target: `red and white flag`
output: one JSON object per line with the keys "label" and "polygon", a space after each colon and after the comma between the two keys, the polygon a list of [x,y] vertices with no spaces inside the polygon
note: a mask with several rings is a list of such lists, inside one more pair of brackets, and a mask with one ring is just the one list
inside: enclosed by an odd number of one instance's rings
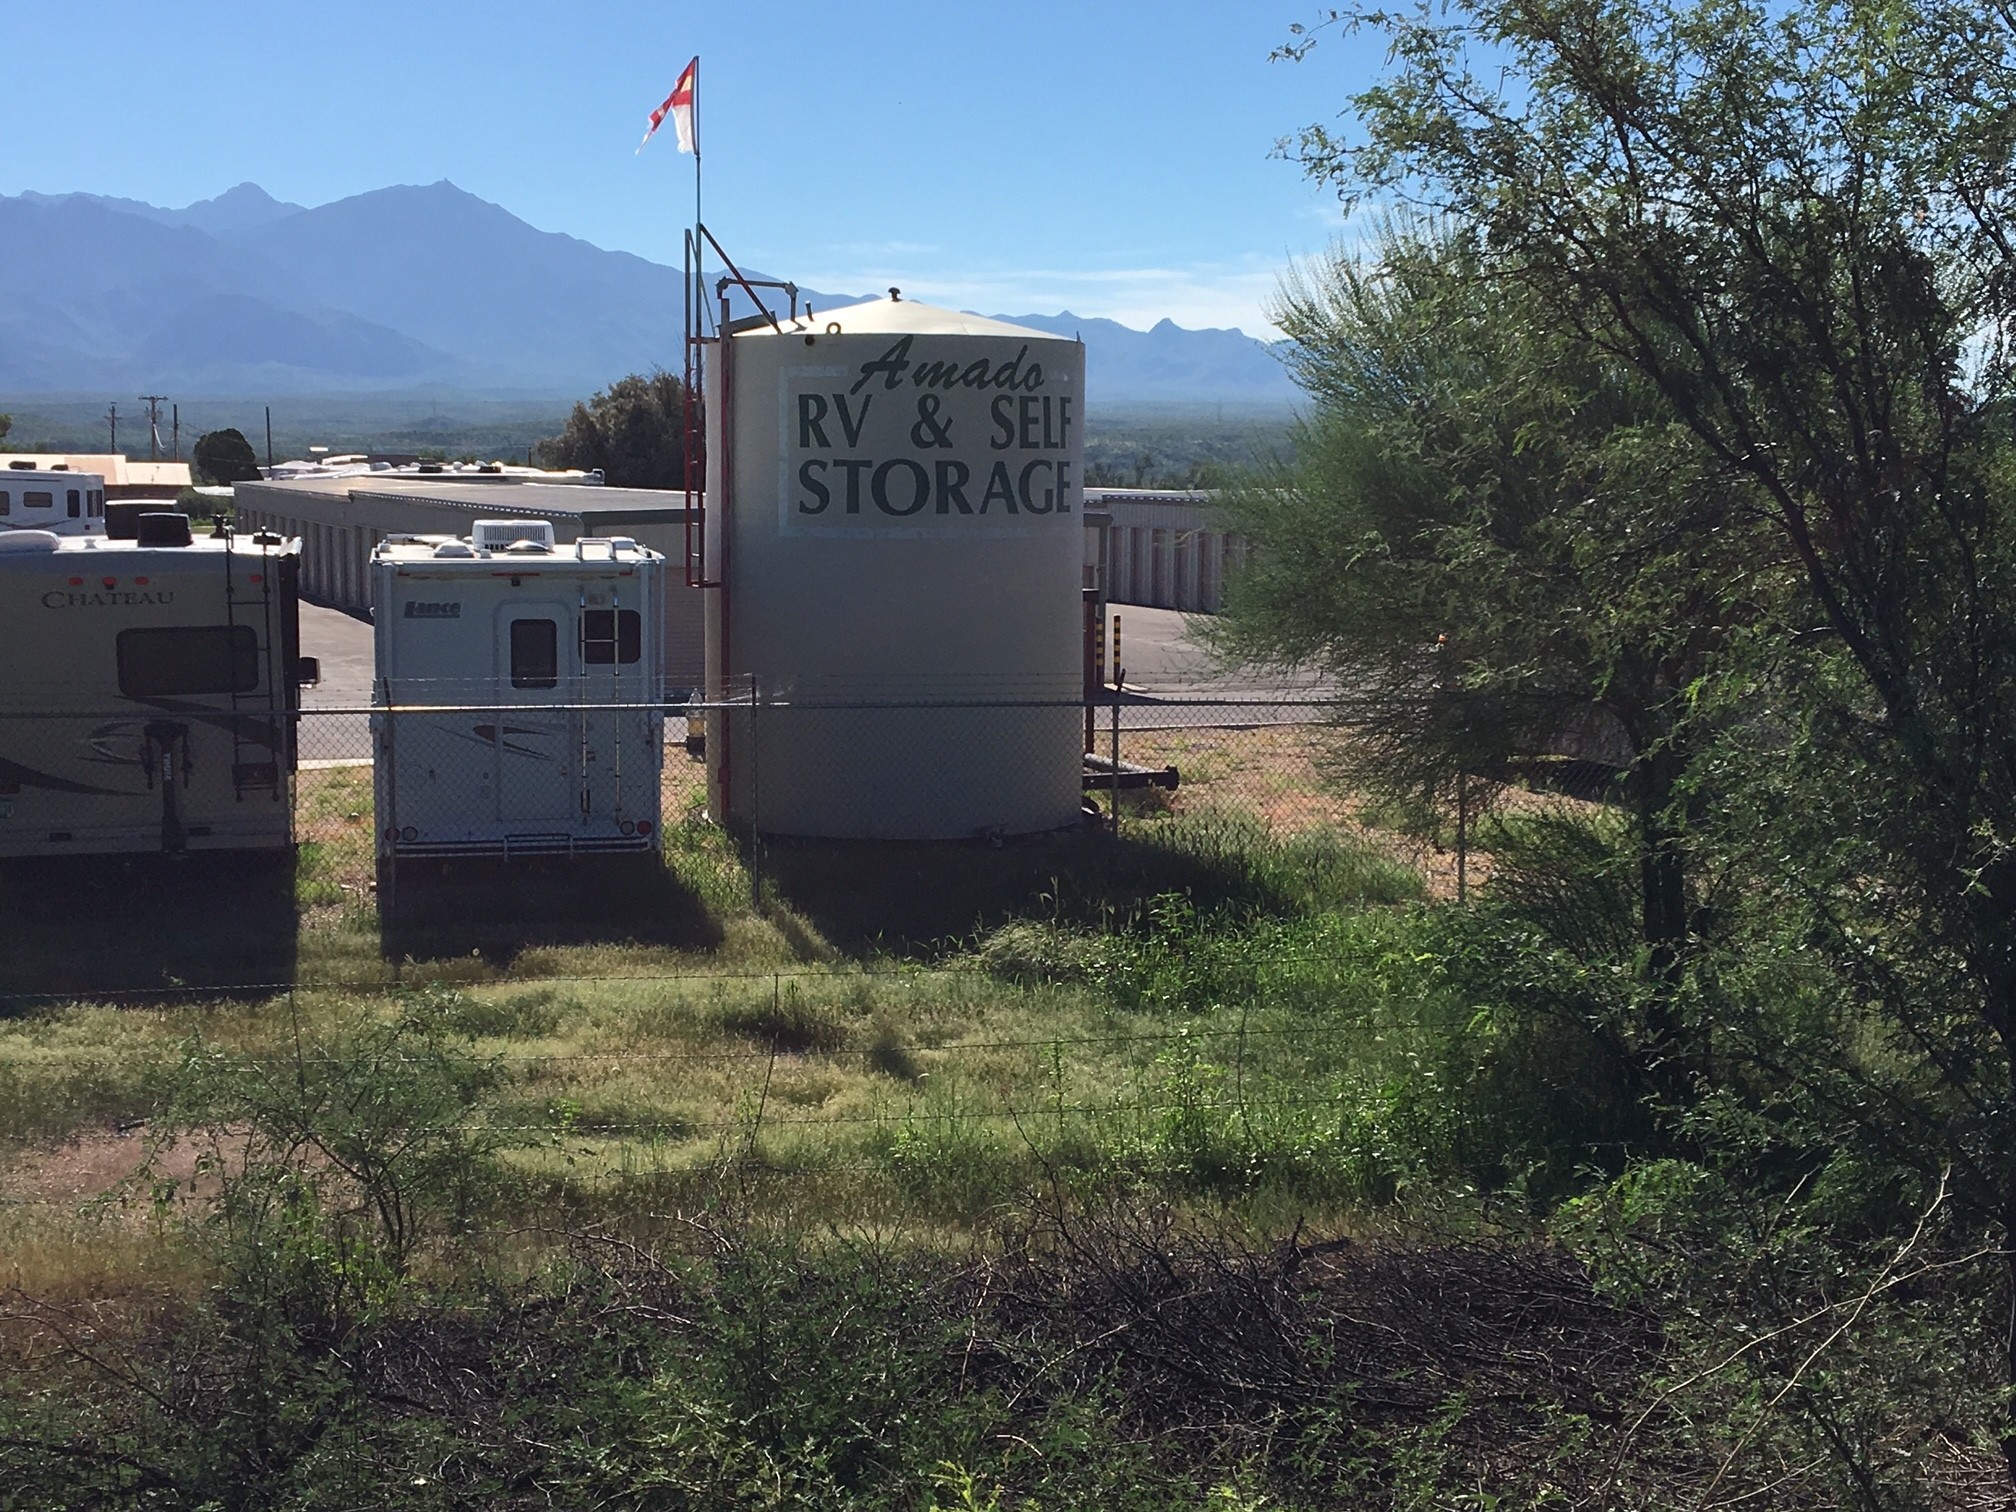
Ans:
{"label": "red and white flag", "polygon": [[669,114],[673,119],[678,148],[681,153],[697,155],[695,140],[694,113],[698,60],[696,55],[680,75],[672,91],[661,105],[650,114],[648,129],[636,152],[640,153]]}

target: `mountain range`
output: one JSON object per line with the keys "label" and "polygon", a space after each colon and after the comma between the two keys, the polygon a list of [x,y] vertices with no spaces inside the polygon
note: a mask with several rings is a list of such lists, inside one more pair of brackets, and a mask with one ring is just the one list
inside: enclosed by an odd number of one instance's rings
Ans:
{"label": "mountain range", "polygon": [[[311,208],[276,200],[252,183],[179,209],[83,193],[0,195],[0,392],[36,395],[150,387],[187,394],[238,395],[417,391],[497,396],[579,396],[627,373],[679,363],[682,296],[679,270],[535,227],[444,180],[428,186],[393,186]],[[1069,313],[996,317],[1086,341],[1089,397],[1094,404],[1194,403],[1287,406],[1298,394],[1268,346],[1233,330],[1184,330],[1166,319],[1147,332]],[[818,308],[852,303],[862,296],[801,291]]]}

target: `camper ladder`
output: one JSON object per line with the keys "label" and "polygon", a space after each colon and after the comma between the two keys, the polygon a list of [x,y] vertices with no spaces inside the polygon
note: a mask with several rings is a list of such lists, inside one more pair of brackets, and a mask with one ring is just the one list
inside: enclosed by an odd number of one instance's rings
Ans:
{"label": "camper ladder", "polygon": [[[246,586],[258,584],[258,595],[241,595],[236,565],[235,538],[229,525],[220,526],[225,535],[226,618],[231,649],[229,690],[232,751],[231,775],[234,795],[241,803],[248,792],[266,791],[275,802],[285,797],[281,777],[280,744],[283,725],[278,703],[282,669],[275,665],[273,562],[260,552],[261,571],[251,574]],[[254,610],[259,641],[254,689],[244,690],[236,656],[236,630],[241,625],[240,610]],[[246,719],[256,719],[265,739],[247,739]],[[248,753],[256,754],[263,747],[265,760],[247,760]]]}

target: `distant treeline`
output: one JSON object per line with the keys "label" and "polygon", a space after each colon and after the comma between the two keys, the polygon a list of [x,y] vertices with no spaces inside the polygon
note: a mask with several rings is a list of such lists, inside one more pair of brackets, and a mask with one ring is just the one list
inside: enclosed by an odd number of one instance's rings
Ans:
{"label": "distant treeline", "polygon": [[[335,397],[324,400],[291,399],[272,408],[274,459],[303,458],[311,446],[325,446],[331,453],[372,452],[523,462],[539,443],[562,434],[569,407],[558,402]],[[1267,462],[1291,451],[1291,419],[1284,413],[1201,406],[1095,411],[1087,421],[1086,481],[1096,486],[1207,487],[1231,471]],[[0,397],[0,412],[11,413],[14,423],[0,447],[20,451],[104,452],[111,447],[108,405],[118,403],[118,451],[144,457],[149,449],[144,405],[103,399]],[[187,460],[199,434],[229,427],[242,431],[263,463],[267,456],[264,408],[260,402],[195,398],[180,403],[180,455]],[[161,455],[170,456],[172,440],[164,412]]]}

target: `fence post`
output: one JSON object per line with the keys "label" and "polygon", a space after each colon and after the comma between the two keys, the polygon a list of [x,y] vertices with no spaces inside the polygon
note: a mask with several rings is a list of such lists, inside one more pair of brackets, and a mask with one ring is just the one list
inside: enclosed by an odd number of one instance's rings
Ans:
{"label": "fence post", "polygon": [[1121,691],[1124,684],[1124,669],[1116,665],[1114,672],[1114,689],[1111,706],[1110,727],[1111,787],[1111,821],[1113,834],[1117,838],[1120,833],[1120,713]]}
{"label": "fence post", "polygon": [[1457,876],[1457,900],[1460,905],[1467,903],[1468,798],[1467,773],[1458,772],[1456,848]]}
{"label": "fence post", "polygon": [[763,906],[762,847],[760,823],[760,753],[757,676],[752,671],[749,675],[750,828],[750,859],[752,907],[760,913]]}
{"label": "fence post", "polygon": [[[398,922],[398,864],[393,842],[397,832],[395,742],[396,715],[393,711],[390,680],[385,683],[385,703],[382,746],[374,743],[374,822],[374,834],[374,849],[384,846],[377,874],[381,942],[395,930]],[[396,947],[392,953],[394,984],[402,981],[401,956]],[[382,815],[375,813],[375,800],[378,793],[386,794],[386,812]]]}

